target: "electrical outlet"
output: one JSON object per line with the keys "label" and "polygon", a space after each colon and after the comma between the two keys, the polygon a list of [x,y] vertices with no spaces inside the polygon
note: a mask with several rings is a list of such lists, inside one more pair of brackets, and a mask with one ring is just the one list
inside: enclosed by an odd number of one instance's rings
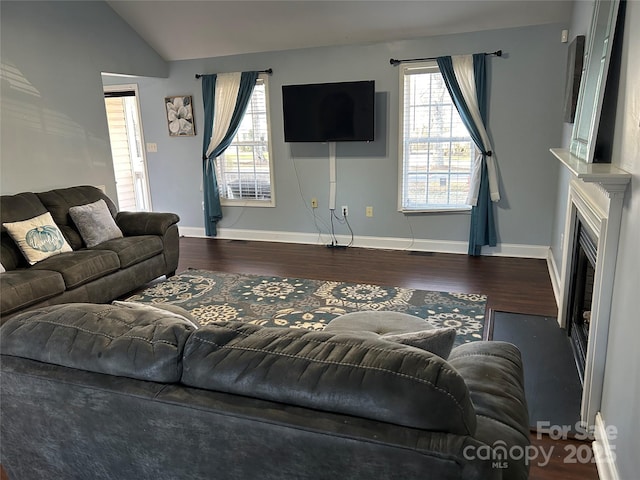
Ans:
{"label": "electrical outlet", "polygon": [[318,204],[317,197],[316,199],[315,197],[311,199],[311,207],[315,209],[316,208],[318,208]]}
{"label": "electrical outlet", "polygon": [[146,143],[146,149],[148,153],[157,153],[158,149],[157,148],[157,144],[155,143]]}
{"label": "electrical outlet", "polygon": [[373,217],[373,207],[371,206],[367,206],[365,210],[366,217]]}
{"label": "electrical outlet", "polygon": [[342,206],[341,208],[343,218],[348,216],[348,206]]}

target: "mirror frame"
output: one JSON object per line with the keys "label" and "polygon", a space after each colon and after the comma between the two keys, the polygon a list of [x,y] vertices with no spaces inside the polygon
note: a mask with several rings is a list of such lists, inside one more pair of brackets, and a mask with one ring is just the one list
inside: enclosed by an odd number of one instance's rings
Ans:
{"label": "mirror frame", "polygon": [[603,101],[617,18],[620,0],[596,0],[591,25],[588,36],[588,45],[585,51],[585,56],[578,98],[570,148],[570,153],[586,163],[593,163],[595,147]]}

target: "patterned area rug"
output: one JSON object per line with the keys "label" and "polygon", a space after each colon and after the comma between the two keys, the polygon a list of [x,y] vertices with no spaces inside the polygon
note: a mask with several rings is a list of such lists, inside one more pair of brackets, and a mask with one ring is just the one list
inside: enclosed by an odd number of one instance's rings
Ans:
{"label": "patterned area rug", "polygon": [[330,320],[345,313],[370,310],[403,312],[423,318],[436,327],[450,326],[457,329],[456,345],[485,338],[485,322],[486,296],[477,294],[437,292],[369,284],[361,284],[303,279],[227,273],[191,269],[169,279],[158,283],[131,297],[126,300],[144,303],[165,303],[176,304],[189,311],[203,325],[218,321],[243,321],[258,325],[322,330]]}

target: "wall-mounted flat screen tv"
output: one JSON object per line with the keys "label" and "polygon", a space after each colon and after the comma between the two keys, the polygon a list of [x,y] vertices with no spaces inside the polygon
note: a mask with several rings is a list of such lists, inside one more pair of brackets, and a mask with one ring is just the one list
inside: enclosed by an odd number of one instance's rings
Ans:
{"label": "wall-mounted flat screen tv", "polygon": [[374,141],[375,81],[356,81],[331,83],[296,85],[286,85],[282,86],[285,142],[320,142],[343,141]]}

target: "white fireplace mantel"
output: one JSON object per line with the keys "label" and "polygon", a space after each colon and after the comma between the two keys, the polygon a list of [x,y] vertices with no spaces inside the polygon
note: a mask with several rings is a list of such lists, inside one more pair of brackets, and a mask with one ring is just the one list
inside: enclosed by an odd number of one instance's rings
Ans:
{"label": "white fireplace mantel", "polygon": [[609,163],[588,163],[571,154],[568,149],[556,148],[549,149],[553,155],[572,172],[574,176],[586,183],[598,183],[609,195],[624,192],[631,178],[631,174]]}
{"label": "white fireplace mantel", "polygon": [[613,290],[624,195],[631,178],[630,174],[610,164],[594,163],[587,163],[574,156],[566,149],[551,149],[551,153],[573,174],[569,187],[569,198],[565,223],[558,321],[561,327],[566,327],[571,288],[570,283],[576,245],[576,235],[578,222],[582,223],[593,235],[597,240],[597,254],[593,290],[591,319],[585,364],[583,391],[581,407],[581,421],[585,427],[590,428],[595,424],[596,413],[600,410]]}

